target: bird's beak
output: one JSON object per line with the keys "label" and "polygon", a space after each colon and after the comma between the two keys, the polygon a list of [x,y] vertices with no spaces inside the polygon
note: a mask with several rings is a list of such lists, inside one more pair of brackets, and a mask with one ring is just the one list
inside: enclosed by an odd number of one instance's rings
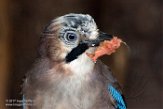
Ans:
{"label": "bird's beak", "polygon": [[99,46],[100,42],[103,42],[105,40],[111,40],[113,37],[113,35],[108,35],[108,34],[103,32],[99,32],[99,35],[96,39],[92,40],[85,40],[80,43],[86,44],[88,47],[94,47]]}

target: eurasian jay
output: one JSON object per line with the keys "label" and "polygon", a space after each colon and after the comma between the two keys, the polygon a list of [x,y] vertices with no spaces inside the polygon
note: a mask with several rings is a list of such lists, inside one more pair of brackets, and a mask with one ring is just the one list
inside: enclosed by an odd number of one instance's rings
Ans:
{"label": "eurasian jay", "polygon": [[[105,40],[111,40],[113,36],[99,31],[94,20],[90,15],[78,14],[68,14],[57,18],[53,20],[46,26],[40,39],[39,54],[40,54],[33,67],[27,74],[23,86],[23,102],[24,100],[23,108],[26,109],[126,109],[126,107],[122,97],[118,82],[112,74],[108,67],[99,60],[95,63],[85,54],[94,52],[101,42]],[[32,100],[32,105],[28,105],[28,100]]]}

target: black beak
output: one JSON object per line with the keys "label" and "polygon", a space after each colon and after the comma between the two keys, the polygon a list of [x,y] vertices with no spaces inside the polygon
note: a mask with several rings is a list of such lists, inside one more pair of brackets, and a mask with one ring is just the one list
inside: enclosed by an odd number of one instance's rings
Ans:
{"label": "black beak", "polygon": [[103,42],[105,40],[111,40],[113,37],[113,35],[108,35],[108,34],[103,32],[99,32],[99,37],[97,39],[93,40],[85,40],[80,43],[84,44],[83,43],[90,47],[92,47],[99,46],[100,42]]}

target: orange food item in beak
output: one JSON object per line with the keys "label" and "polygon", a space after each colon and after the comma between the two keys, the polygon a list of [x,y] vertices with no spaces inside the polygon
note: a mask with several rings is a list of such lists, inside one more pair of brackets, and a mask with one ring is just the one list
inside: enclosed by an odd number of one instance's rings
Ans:
{"label": "orange food item in beak", "polygon": [[87,53],[86,53],[88,57],[90,57],[95,63],[97,59],[102,56],[106,54],[109,55],[110,55],[116,51],[116,49],[118,49],[120,47],[122,40],[116,37],[113,37],[113,39],[109,41],[110,40],[105,40],[105,41],[100,43],[100,45],[93,54]]}

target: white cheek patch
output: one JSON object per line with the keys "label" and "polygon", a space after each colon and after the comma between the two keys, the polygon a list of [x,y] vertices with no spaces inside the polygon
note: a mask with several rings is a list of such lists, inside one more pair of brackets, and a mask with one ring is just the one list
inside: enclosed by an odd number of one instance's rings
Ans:
{"label": "white cheek patch", "polygon": [[76,59],[68,64],[67,65],[68,68],[70,68],[70,71],[71,69],[74,75],[75,77],[75,75],[80,77],[84,77],[82,76],[88,73],[92,72],[93,68],[94,68],[94,64],[92,60],[85,54],[87,53],[84,53],[81,55]]}
{"label": "white cheek patch", "polygon": [[85,53],[90,53],[91,54],[95,52],[96,48],[97,47],[91,47],[85,51],[87,52]]}

